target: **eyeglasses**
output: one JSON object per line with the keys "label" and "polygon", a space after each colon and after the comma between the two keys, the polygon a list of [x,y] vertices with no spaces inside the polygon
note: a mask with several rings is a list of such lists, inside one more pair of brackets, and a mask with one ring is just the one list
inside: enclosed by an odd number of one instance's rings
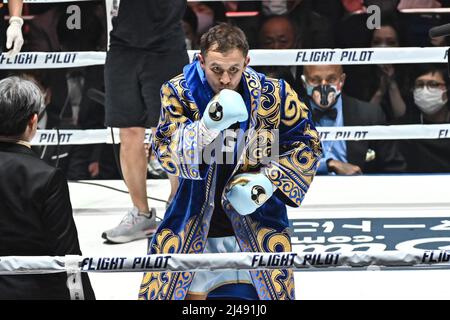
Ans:
{"label": "eyeglasses", "polygon": [[445,88],[446,84],[441,82],[435,81],[420,81],[420,80],[415,82],[415,88],[418,89],[426,87],[429,89],[444,88]]}

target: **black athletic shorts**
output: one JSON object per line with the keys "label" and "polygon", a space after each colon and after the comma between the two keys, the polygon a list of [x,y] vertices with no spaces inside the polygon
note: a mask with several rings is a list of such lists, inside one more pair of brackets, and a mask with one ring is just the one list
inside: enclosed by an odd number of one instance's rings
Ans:
{"label": "black athletic shorts", "polygon": [[156,53],[140,49],[120,47],[111,47],[107,54],[105,66],[105,81],[106,105],[105,124],[110,127],[126,128],[127,127],[141,127],[145,128],[156,127],[159,120],[161,104],[160,99],[160,90],[163,83],[181,73],[184,66],[189,63],[188,56],[186,51],[182,51],[163,53]]}

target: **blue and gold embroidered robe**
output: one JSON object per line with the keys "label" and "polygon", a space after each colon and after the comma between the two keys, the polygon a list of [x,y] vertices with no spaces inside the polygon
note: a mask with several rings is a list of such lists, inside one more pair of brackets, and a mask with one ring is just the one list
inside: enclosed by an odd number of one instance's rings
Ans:
{"label": "blue and gold embroidered robe", "polygon": [[[268,78],[247,67],[241,79],[244,100],[250,113],[248,128],[254,131],[245,147],[252,151],[251,145],[258,141],[258,132],[264,130],[279,129],[280,154],[278,160],[265,165],[265,173],[277,189],[269,200],[251,215],[241,216],[226,204],[226,200],[222,196],[224,209],[232,224],[236,238],[243,252],[287,252],[291,250],[286,204],[299,207],[315,174],[322,152],[319,137],[310,118],[309,110],[287,83],[282,80]],[[194,62],[184,68],[184,73],[164,84],[161,90],[162,109],[160,119],[153,142],[153,147],[159,161],[166,171],[181,178],[179,188],[157,232],[149,244],[149,254],[172,253],[183,253],[198,254],[204,251],[214,204],[215,192],[216,164],[199,164],[194,160],[199,141],[199,121],[208,103],[214,95],[198,62]],[[188,272],[149,272],[144,275],[139,295],[139,299],[184,299],[189,289],[194,273]],[[292,270],[264,270],[250,272],[255,287],[260,299],[294,299],[294,285]],[[261,164],[253,158],[258,156],[244,150],[240,157],[240,161],[234,165],[233,175],[261,169]],[[274,137],[264,135],[266,140]]]}

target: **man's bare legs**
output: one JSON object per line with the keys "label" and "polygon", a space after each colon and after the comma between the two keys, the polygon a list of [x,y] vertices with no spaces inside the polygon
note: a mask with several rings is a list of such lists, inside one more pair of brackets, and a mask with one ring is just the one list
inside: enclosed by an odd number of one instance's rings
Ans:
{"label": "man's bare legs", "polygon": [[120,128],[120,137],[121,141],[120,154],[120,159],[123,176],[132,200],[133,206],[122,220],[119,225],[102,233],[102,238],[114,243],[124,243],[140,239],[147,238],[154,234],[157,228],[156,220],[156,212],[154,208],[150,211],[147,199],[147,162],[146,151],[144,147],[145,128],[132,127],[130,128]]}
{"label": "man's bare legs", "polygon": [[120,161],[124,179],[129,191],[133,205],[138,208],[140,212],[149,213],[149,207],[147,199],[147,186],[146,182],[147,178],[147,159],[143,143],[145,135],[145,128],[137,127],[131,127],[129,128],[120,128],[120,139],[121,143],[120,150]]}

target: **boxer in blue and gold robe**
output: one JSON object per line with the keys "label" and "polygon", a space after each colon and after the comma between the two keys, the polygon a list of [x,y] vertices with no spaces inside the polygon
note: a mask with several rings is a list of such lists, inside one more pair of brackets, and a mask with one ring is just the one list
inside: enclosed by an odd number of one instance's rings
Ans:
{"label": "boxer in blue and gold robe", "polygon": [[[237,28],[224,23],[210,29],[201,39],[201,53],[194,62],[186,66],[183,73],[164,84],[161,90],[162,110],[153,145],[159,161],[167,173],[180,177],[180,186],[149,246],[149,254],[173,253],[198,254],[205,252],[290,252],[291,247],[286,205],[296,207],[300,205],[315,175],[322,151],[318,133],[311,122],[309,110],[285,81],[269,78],[249,68],[248,45],[243,32]],[[211,292],[231,284],[236,295],[225,294],[219,297],[235,297],[259,299],[294,299],[294,284],[292,270],[261,270],[255,271],[196,272],[152,272],[144,274],[139,299],[205,299]],[[248,133],[245,139],[237,137],[237,145],[214,152],[212,161],[207,161],[199,154],[216,139],[221,132],[236,128]],[[280,153],[264,164],[261,155],[270,155],[276,143]],[[220,157],[220,152],[232,154],[233,163],[214,161]],[[251,286],[254,296],[241,288]]]}

